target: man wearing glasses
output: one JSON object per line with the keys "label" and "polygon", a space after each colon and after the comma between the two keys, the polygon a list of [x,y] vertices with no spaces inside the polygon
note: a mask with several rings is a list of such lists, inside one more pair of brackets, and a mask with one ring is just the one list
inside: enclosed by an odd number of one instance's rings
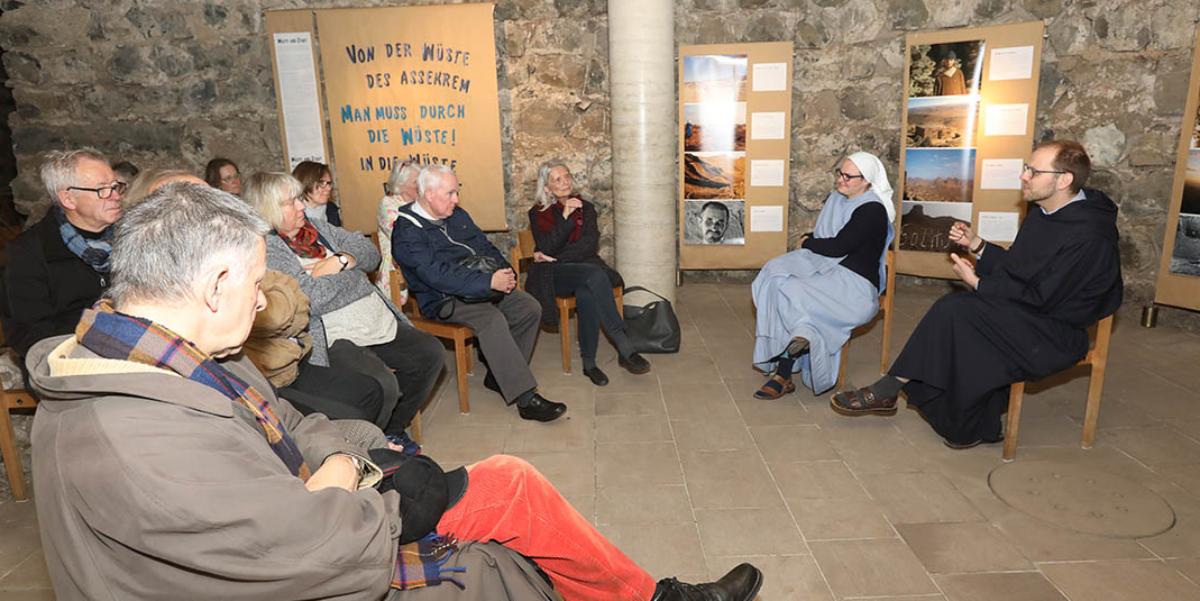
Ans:
{"label": "man wearing glasses", "polygon": [[950,448],[960,449],[1003,439],[1001,416],[1006,410],[1010,383],[1041,378],[1070,367],[1086,354],[1089,343],[1086,327],[1118,310],[1123,292],[1116,222],[1117,207],[1103,192],[1083,188],[1092,168],[1087,153],[1076,141],[1043,141],[1035,148],[1021,175],[1023,197],[1031,206],[1014,242],[1006,249],[982,239],[966,224],[956,223],[949,232],[950,241],[968,249],[978,258],[975,266],[957,254],[949,255],[955,272],[970,290],[941,297],[923,318],[888,373],[870,387],[840,392],[831,399],[832,409],[845,415],[895,414],[897,397],[903,392],[909,405],[915,406]]}
{"label": "man wearing glasses", "polygon": [[83,310],[93,304],[108,286],[110,242],[109,228],[122,214],[120,201],[128,183],[118,180],[105,156],[92,148],[50,152],[40,170],[40,176],[52,201],[50,209],[42,219],[10,243],[7,250],[7,267],[4,273],[3,317],[7,341],[23,356],[34,343],[44,338],[73,332]]}

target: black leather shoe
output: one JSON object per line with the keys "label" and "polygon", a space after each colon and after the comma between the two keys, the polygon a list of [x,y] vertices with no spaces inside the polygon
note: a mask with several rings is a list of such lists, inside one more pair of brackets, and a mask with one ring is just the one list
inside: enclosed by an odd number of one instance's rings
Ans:
{"label": "black leather shoe", "polygon": [[521,418],[534,421],[547,422],[555,420],[567,412],[567,407],[565,404],[556,402],[546,399],[539,394],[534,393],[532,398],[527,405],[518,407],[518,411]]}
{"label": "black leather shoe", "polygon": [[618,357],[618,365],[633,374],[638,375],[644,374],[649,372],[651,368],[650,363],[638,353],[632,353],[627,360],[625,357]]}
{"label": "black leather shoe", "polygon": [[762,584],[762,574],[758,569],[747,563],[741,563],[716,582],[696,585],[681,582],[673,578],[669,578],[659,581],[651,601],[750,601],[754,599]]}
{"label": "black leather shoe", "polygon": [[484,387],[497,393],[502,394],[500,388],[491,371],[489,370],[486,374],[483,383]]}
{"label": "black leather shoe", "polygon": [[590,368],[586,368],[583,370],[583,374],[588,377],[593,384],[597,386],[604,386],[608,384],[609,380],[606,374],[597,366]]}

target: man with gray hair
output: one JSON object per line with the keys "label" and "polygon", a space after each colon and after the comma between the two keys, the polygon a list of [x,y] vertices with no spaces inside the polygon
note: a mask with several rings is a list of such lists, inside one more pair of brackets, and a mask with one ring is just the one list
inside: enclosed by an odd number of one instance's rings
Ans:
{"label": "man with gray hair", "polygon": [[43,338],[70,333],[82,311],[93,304],[107,287],[110,268],[110,227],[121,215],[121,198],[128,184],[115,175],[107,158],[93,148],[50,152],[41,167],[40,175],[50,199],[50,209],[42,219],[11,242],[7,248],[8,263],[4,275],[4,310],[0,310],[8,341],[23,357],[35,342]]}
{"label": "man with gray hair", "polygon": [[484,383],[486,387],[502,395],[507,404],[516,404],[522,419],[547,422],[557,419],[566,412],[566,405],[546,399],[537,393],[537,382],[529,366],[540,323],[541,307],[532,296],[517,288],[516,275],[500,251],[491,244],[466,211],[459,207],[459,183],[452,170],[443,165],[434,164],[423,168],[418,178],[418,199],[400,208],[392,234],[392,255],[426,317],[468,325],[473,329],[488,370]]}
{"label": "man with gray hair", "polygon": [[[667,579],[658,584],[595,530],[531,465],[515,457],[495,456],[473,464],[454,484],[431,459],[405,458],[386,493],[374,489],[383,474],[370,458],[380,456],[347,441],[322,414],[301,415],[285,400],[276,398],[266,380],[238,353],[266,299],[259,288],[266,274],[266,223],[239,199],[206,185],[171,183],[130,208],[113,235],[113,283],[106,298],[83,313],[73,335],[39,341],[28,354],[31,379],[42,400],[33,425],[34,483],[41,537],[50,577],[59,599],[94,598],[448,600],[552,599],[554,592],[518,552],[538,563],[565,597],[643,601],[749,601],[762,583],[760,571],[744,563],[716,583],[694,586]],[[416,522],[429,524],[423,532],[410,532]],[[449,580],[459,586],[431,586]]]}

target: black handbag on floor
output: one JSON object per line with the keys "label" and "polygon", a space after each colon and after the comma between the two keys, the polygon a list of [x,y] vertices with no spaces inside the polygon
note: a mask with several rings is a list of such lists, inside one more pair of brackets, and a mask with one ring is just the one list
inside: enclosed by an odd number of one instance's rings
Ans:
{"label": "black handbag on floor", "polygon": [[627,334],[630,338],[637,352],[642,353],[674,353],[679,351],[681,338],[680,324],[669,300],[639,285],[623,289],[626,294],[639,291],[645,292],[660,298],[644,306],[624,305],[624,321]]}

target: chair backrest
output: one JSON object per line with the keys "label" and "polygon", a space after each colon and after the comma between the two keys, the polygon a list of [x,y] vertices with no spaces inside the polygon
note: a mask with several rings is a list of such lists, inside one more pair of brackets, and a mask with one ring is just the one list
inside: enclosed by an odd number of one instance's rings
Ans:
{"label": "chair backrest", "polygon": [[895,281],[895,261],[896,253],[893,248],[888,248],[885,255],[885,273],[886,283],[883,292],[879,295],[882,297],[890,297],[894,289]]}
{"label": "chair backrest", "polygon": [[389,284],[391,301],[403,312],[411,317],[422,318],[419,306],[416,301],[413,295],[409,294],[405,302],[400,302],[403,296],[402,292],[407,288],[407,285],[400,268],[398,267],[390,272]]}
{"label": "chair backrest", "polygon": [[517,242],[510,251],[512,266],[517,277],[518,287],[524,289],[521,278],[523,270],[522,266],[524,262],[532,260],[536,244],[530,229],[526,228],[521,230],[517,233]]}

